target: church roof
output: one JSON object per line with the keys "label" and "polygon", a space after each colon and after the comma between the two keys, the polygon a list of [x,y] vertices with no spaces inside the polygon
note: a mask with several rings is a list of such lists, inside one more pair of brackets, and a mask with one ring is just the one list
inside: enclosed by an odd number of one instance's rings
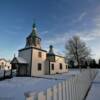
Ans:
{"label": "church roof", "polygon": [[32,47],[28,47],[18,50],[21,51],[29,49],[36,49],[44,52],[48,52],[47,51],[42,49],[31,46]]}
{"label": "church roof", "polygon": [[20,57],[17,57],[18,62],[21,63],[27,63],[27,62],[24,58]]}
{"label": "church roof", "polygon": [[14,59],[10,62],[13,63],[18,63],[23,64],[27,64],[27,62],[24,58],[20,57],[17,57],[13,58]]}
{"label": "church roof", "polygon": [[37,34],[36,24],[34,22],[32,28],[33,28],[31,34],[29,34],[33,37],[31,38],[37,37],[38,32]]}
{"label": "church roof", "polygon": [[53,50],[53,46],[51,45],[50,44],[49,49],[48,55],[55,55]]}

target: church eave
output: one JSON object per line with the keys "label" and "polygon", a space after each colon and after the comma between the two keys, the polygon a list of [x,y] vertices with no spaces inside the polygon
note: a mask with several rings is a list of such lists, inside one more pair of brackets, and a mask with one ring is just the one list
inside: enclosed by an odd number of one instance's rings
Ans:
{"label": "church eave", "polygon": [[18,50],[19,52],[24,50],[31,49],[36,49],[44,52],[48,52],[47,51],[39,48],[33,47],[29,47],[25,48]]}

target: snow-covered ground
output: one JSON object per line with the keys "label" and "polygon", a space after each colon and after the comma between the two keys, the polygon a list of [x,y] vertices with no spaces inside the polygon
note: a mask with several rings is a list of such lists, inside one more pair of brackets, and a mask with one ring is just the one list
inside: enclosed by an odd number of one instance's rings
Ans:
{"label": "snow-covered ground", "polygon": [[[67,73],[58,74],[50,75],[42,75],[38,77],[42,78],[53,79],[60,80],[64,80],[70,77],[80,73],[80,71],[75,69],[73,70],[69,70],[69,72]],[[37,77],[37,76],[36,75],[36,77]],[[67,76],[67,77],[66,78],[66,76]]]}
{"label": "snow-covered ground", "polygon": [[92,84],[92,86],[90,90],[86,99],[87,100],[100,100],[100,69],[99,72]]}
{"label": "snow-covered ground", "polygon": [[24,93],[33,91],[37,92],[40,91],[45,90],[50,87],[54,86],[54,84],[55,84],[62,81],[64,79],[68,79],[74,75],[79,73],[79,71],[75,70],[71,71],[68,72],[68,73],[53,75],[44,75],[40,76],[45,78],[26,77],[15,77],[11,79],[7,79],[3,81],[0,81],[0,100],[25,100],[25,98]]}

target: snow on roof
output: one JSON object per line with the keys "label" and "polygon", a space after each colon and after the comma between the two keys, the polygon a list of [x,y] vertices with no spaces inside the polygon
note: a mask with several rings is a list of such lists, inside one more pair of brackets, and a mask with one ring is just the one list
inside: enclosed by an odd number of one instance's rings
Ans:
{"label": "snow on roof", "polygon": [[0,61],[4,60],[2,61],[8,61],[4,58],[0,58]]}
{"label": "snow on roof", "polygon": [[27,64],[27,62],[24,58],[20,57],[17,57],[13,58],[14,59],[10,62],[12,63],[16,63]]}
{"label": "snow on roof", "polygon": [[18,63],[23,63],[27,64],[27,62],[24,58],[20,57],[15,58],[17,59]]}

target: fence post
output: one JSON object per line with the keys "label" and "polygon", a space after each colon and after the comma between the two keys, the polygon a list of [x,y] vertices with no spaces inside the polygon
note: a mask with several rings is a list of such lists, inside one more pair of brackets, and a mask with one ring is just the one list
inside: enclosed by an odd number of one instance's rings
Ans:
{"label": "fence post", "polygon": [[63,100],[66,100],[66,92],[65,85],[65,81],[63,81],[62,84],[62,88]]}
{"label": "fence post", "polygon": [[36,100],[46,100],[46,96],[44,91],[40,92],[36,95],[38,95],[38,99]]}
{"label": "fence post", "polygon": [[12,78],[13,77],[12,74],[12,69],[11,67],[11,72],[10,77]]}
{"label": "fence post", "polygon": [[68,88],[69,96],[69,100],[73,100],[70,98],[72,97],[71,93],[71,89],[70,78],[68,81]]}
{"label": "fence post", "polygon": [[6,71],[4,69],[4,80],[5,78]]}
{"label": "fence post", "polygon": [[65,86],[66,90],[66,100],[69,100],[69,88],[68,90],[69,87],[67,79],[66,81],[66,86],[65,84],[66,88]]}
{"label": "fence post", "polygon": [[63,100],[62,89],[62,83],[59,83],[58,86],[58,97],[59,99],[57,100]]}
{"label": "fence post", "polygon": [[46,92],[46,100],[53,100],[53,89],[52,88],[48,88]]}
{"label": "fence post", "polygon": [[58,93],[57,89],[58,91],[57,86],[56,84],[54,87],[53,85],[53,92],[52,90],[53,94],[53,100],[58,100]]}

